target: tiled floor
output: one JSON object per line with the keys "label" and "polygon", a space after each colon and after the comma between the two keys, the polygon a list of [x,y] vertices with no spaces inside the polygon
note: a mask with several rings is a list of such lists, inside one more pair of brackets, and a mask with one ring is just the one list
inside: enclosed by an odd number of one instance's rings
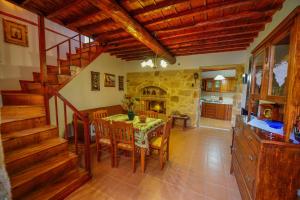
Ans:
{"label": "tiled floor", "polygon": [[213,129],[204,128],[194,129],[188,129],[184,132],[180,129],[174,128],[171,133],[170,160],[161,172],[159,162],[155,156],[147,159],[147,166],[145,174],[140,173],[140,166],[133,175],[129,157],[121,157],[119,168],[111,168],[109,157],[106,156],[100,163],[93,162],[93,179],[69,196],[68,200],[87,199],[91,200],[95,199],[100,200],[104,199],[111,200],[125,200],[129,199],[136,200],[158,200],[162,199],[179,200],[200,200],[204,199],[211,200],[236,200],[241,199],[237,184],[233,175],[229,174],[231,157],[230,152],[231,136],[231,132]]}
{"label": "tiled floor", "polygon": [[221,120],[208,118],[200,117],[199,124],[200,127],[208,127],[222,129],[230,130],[232,126],[231,121]]}

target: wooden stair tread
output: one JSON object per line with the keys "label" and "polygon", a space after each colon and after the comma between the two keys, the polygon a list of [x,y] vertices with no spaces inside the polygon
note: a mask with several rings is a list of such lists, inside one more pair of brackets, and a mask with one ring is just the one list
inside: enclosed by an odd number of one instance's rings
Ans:
{"label": "wooden stair tread", "polygon": [[21,116],[17,116],[11,117],[10,115],[7,119],[5,116],[1,116],[2,119],[1,120],[0,125],[5,123],[9,123],[12,122],[25,120],[30,119],[36,118],[45,117],[45,114],[32,114],[28,115],[24,115],[26,116],[19,115]]}
{"label": "wooden stair tread", "polygon": [[89,178],[88,174],[85,170],[78,168],[71,171],[70,171],[54,181],[44,185],[43,187],[38,190],[28,194],[28,195],[22,198],[25,200],[52,200],[63,199],[69,194],[73,191],[78,188],[84,183],[89,180]]}
{"label": "wooden stair tread", "polygon": [[22,95],[27,95],[34,96],[32,95],[37,96],[44,96],[40,94],[34,94],[21,91],[19,92],[11,92],[7,91],[7,92],[4,91],[3,90],[2,95],[6,94],[4,95],[17,95],[15,96]]}
{"label": "wooden stair tread", "polygon": [[46,130],[56,129],[56,127],[55,126],[47,125],[45,126],[35,128],[27,129],[19,131],[6,133],[2,133],[2,140],[3,142],[14,139],[30,135],[35,134],[39,132],[48,131]]}
{"label": "wooden stair tread", "polygon": [[15,150],[8,152],[5,153],[5,162],[8,163],[33,155],[40,152],[44,150],[50,149],[53,147],[60,145],[64,143],[67,143],[67,140],[60,138],[56,138],[52,139],[49,139],[37,144],[27,146],[23,148]]}
{"label": "wooden stair tread", "polygon": [[10,180],[11,180],[12,189],[13,189],[43,174],[48,172],[57,167],[69,161],[77,158],[77,155],[73,153],[69,152],[65,152],[65,153],[51,157],[50,158],[38,163],[39,164],[34,165],[11,176]]}

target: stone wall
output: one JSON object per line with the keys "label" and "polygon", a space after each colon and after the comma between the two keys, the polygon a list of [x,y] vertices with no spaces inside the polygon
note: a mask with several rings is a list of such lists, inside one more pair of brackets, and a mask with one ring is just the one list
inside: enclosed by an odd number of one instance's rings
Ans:
{"label": "stone wall", "polygon": [[[189,70],[177,70],[161,71],[145,72],[127,73],[127,91],[128,95],[133,96],[140,98],[141,96],[141,91],[144,87],[151,86],[156,86],[161,88],[167,92],[166,99],[166,115],[170,115],[173,111],[179,111],[180,113],[189,115],[191,119],[188,125],[191,126],[196,126],[197,115],[198,111],[198,102],[200,94],[200,87],[201,82],[200,77],[201,77],[201,73],[199,69],[193,69]],[[195,84],[194,73],[198,73],[199,77]]]}

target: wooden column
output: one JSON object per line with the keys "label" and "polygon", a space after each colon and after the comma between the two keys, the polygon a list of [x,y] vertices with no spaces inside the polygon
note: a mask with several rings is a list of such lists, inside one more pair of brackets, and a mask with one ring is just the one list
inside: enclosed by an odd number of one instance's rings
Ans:
{"label": "wooden column", "polygon": [[40,78],[42,86],[44,89],[44,102],[46,113],[47,124],[50,124],[49,104],[48,92],[47,79],[47,72],[46,57],[46,53],[45,34],[45,27],[44,16],[38,16],[38,22],[39,40],[39,46],[40,64]]}

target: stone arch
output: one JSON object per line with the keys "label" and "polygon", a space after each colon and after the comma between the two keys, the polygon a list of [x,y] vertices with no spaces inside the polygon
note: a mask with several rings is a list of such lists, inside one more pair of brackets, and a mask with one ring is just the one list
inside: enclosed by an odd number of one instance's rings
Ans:
{"label": "stone arch", "polygon": [[152,87],[150,86],[158,87],[165,91],[166,91],[167,95],[169,90],[168,87],[166,85],[159,83],[153,83],[155,82],[151,83],[147,82],[145,83],[143,83],[136,87],[136,91],[139,92],[144,88],[147,87]]}

